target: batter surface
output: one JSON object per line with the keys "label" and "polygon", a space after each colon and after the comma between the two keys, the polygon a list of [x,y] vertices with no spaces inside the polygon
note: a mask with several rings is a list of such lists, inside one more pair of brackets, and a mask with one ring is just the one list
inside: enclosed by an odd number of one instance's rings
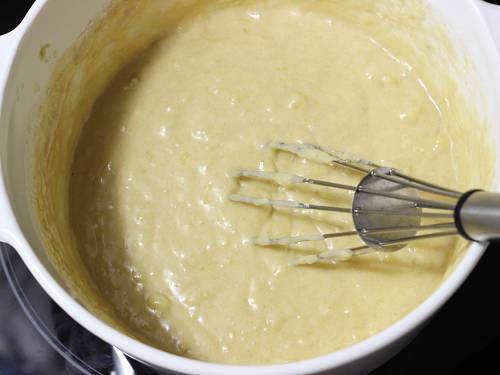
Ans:
{"label": "batter surface", "polygon": [[124,321],[154,345],[181,355],[214,362],[242,364],[281,363],[309,358],[347,347],[382,330],[415,308],[440,284],[449,265],[450,257],[460,245],[455,238],[415,244],[396,254],[374,254],[344,263],[290,267],[290,259],[348,244],[334,241],[268,248],[251,245],[249,237],[311,234],[345,230],[351,226],[348,215],[333,213],[309,213],[258,207],[229,202],[227,196],[235,193],[277,199],[289,199],[349,206],[350,194],[313,187],[281,187],[271,183],[232,178],[229,173],[234,167],[286,172],[354,184],[360,176],[263,147],[268,141],[315,143],[356,154],[431,181],[459,189],[483,182],[481,172],[472,168],[474,157],[461,157],[468,144],[478,145],[480,137],[473,134],[476,123],[462,120],[461,103],[453,95],[455,88],[447,75],[434,76],[440,68],[431,61],[424,45],[413,48],[419,39],[411,36],[424,22],[426,11],[420,2],[324,1],[259,1],[215,2],[181,19],[175,27],[120,72],[97,101],[81,135],[75,154],[70,182],[70,218],[79,251],[99,289]]}

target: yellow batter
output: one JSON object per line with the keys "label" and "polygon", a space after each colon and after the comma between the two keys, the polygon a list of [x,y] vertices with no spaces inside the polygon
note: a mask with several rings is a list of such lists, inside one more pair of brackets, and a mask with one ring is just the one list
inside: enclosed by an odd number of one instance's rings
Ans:
{"label": "yellow batter", "polygon": [[455,238],[414,244],[399,253],[361,257],[344,263],[294,267],[288,263],[297,257],[341,246],[346,242],[332,241],[268,248],[253,245],[247,240],[254,235],[277,236],[332,232],[348,229],[351,221],[347,214],[296,212],[229,202],[230,193],[349,206],[351,196],[345,192],[309,187],[281,187],[272,183],[232,178],[229,172],[235,168],[288,172],[354,184],[360,176],[263,147],[268,141],[306,142],[355,153],[381,164],[397,167],[411,174],[453,188],[463,189],[488,182],[489,174],[471,167],[478,157],[465,152],[483,143],[479,125],[447,70],[447,63],[432,61],[434,54],[453,52],[444,35],[435,30],[438,48],[422,37],[428,14],[419,1],[260,0],[211,2],[177,21],[172,29],[118,73],[97,101],[79,139],[69,181],[69,216],[77,247],[95,283],[121,319],[148,342],[171,352],[207,361],[240,364],[281,363],[319,356],[354,344],[382,330],[420,304],[441,283],[455,250],[461,247]]}

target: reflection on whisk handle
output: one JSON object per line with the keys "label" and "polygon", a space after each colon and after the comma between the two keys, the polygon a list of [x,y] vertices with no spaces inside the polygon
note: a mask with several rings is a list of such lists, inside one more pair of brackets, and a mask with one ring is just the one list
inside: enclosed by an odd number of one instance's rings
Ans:
{"label": "reflection on whisk handle", "polygon": [[500,239],[500,193],[495,193],[478,190],[473,190],[464,194],[460,199],[456,206],[455,213],[455,220],[459,233],[467,239],[479,242],[489,241],[495,239]]}

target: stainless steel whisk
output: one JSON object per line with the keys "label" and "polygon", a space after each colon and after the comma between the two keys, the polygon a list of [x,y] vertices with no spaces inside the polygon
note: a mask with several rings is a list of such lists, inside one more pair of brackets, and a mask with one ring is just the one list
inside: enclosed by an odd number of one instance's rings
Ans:
{"label": "stainless steel whisk", "polygon": [[[316,241],[349,236],[358,236],[361,241],[360,245],[350,248],[337,249],[299,258],[296,264],[310,264],[325,260],[346,260],[352,257],[377,251],[392,252],[406,247],[408,243],[417,240],[459,235],[471,241],[482,242],[500,238],[500,194],[476,190],[471,190],[465,193],[441,187],[406,175],[397,169],[384,167],[365,159],[343,152],[330,151],[318,145],[275,142],[268,145],[273,149],[288,152],[317,163],[341,166],[361,173],[362,177],[357,186],[346,185],[287,173],[252,170],[238,170],[231,172],[234,178],[250,178],[271,181],[280,185],[308,184],[353,191],[352,207],[340,207],[325,205],[318,205],[295,201],[251,197],[235,194],[229,196],[229,200],[253,205],[305,210],[318,210],[351,214],[354,226],[352,231],[273,238],[253,238],[253,242],[260,246],[288,245],[308,241]],[[434,223],[426,224],[421,223],[424,218],[434,219]],[[436,198],[421,198],[422,193]]]}

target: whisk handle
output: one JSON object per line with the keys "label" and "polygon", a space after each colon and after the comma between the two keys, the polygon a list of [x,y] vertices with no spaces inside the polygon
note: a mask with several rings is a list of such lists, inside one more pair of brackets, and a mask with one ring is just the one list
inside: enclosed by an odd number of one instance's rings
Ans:
{"label": "whisk handle", "polygon": [[455,222],[458,230],[461,235],[466,238],[473,241],[480,242],[488,241],[496,239],[500,239],[500,193],[495,193],[478,190],[473,190],[464,194],[459,200],[455,209]]}

